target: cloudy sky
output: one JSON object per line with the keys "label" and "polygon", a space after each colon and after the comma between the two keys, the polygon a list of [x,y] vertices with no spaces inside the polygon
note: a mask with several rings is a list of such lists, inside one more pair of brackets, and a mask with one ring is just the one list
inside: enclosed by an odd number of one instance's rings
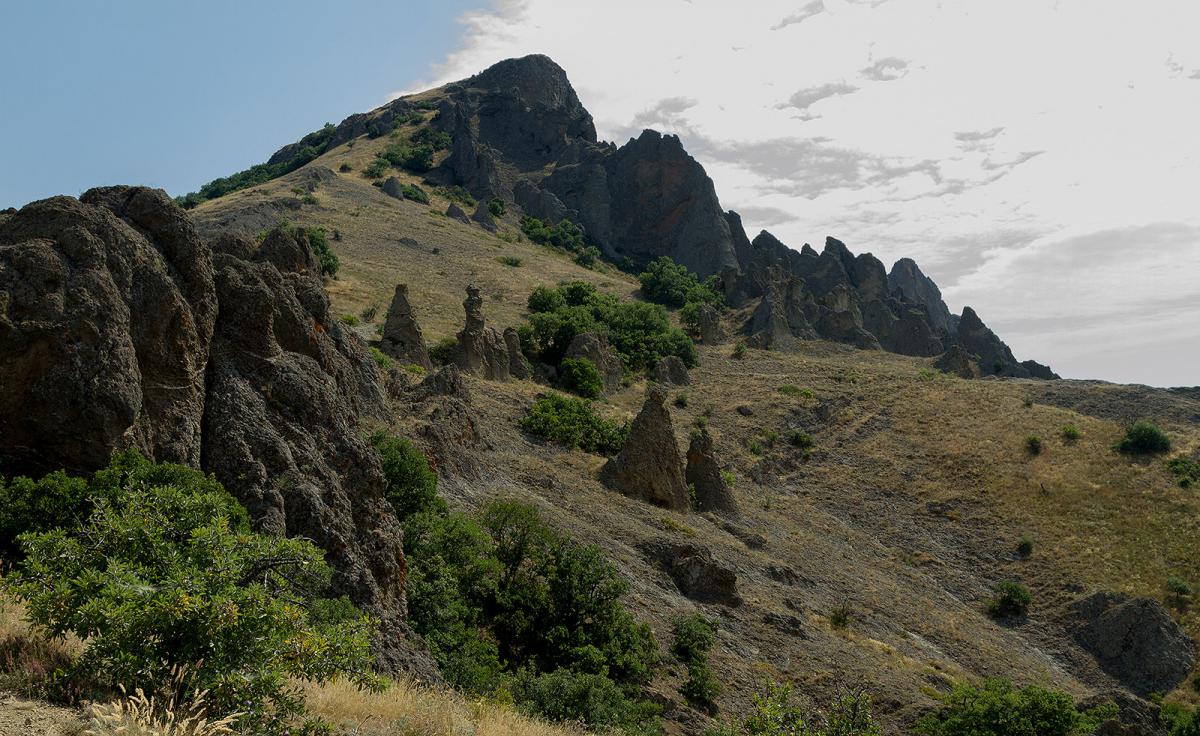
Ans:
{"label": "cloudy sky", "polygon": [[910,255],[938,282],[954,312],[969,304],[1022,357],[1048,362],[1063,375],[1163,385],[1200,385],[1200,43],[1200,4],[1192,0],[958,0],[630,1],[506,0],[462,16],[459,45],[409,90],[464,77],[502,58],[536,52],[548,54],[565,68],[603,138],[622,143],[645,127],[677,133],[714,178],[723,206],[741,211],[751,236],[764,227],[795,248],[834,234],[857,251],[871,251],[887,263]]}

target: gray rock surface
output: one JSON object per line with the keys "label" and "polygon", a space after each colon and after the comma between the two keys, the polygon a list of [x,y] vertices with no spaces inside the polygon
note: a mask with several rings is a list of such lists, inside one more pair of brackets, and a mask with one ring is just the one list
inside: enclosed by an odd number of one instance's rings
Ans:
{"label": "gray rock surface", "polygon": [[463,209],[456,202],[451,202],[448,206],[445,212],[446,217],[455,220],[464,224],[471,224],[471,220]]}
{"label": "gray rock surface", "polygon": [[648,389],[643,407],[631,425],[627,441],[620,452],[606,463],[600,472],[602,482],[625,495],[667,508],[678,510],[689,510],[690,500],[684,476],[684,469],[675,440],[670,412],[664,404],[668,394],[662,386],[652,383]]}
{"label": "gray rock surface", "polygon": [[624,370],[621,356],[611,347],[605,335],[592,332],[585,332],[575,335],[564,354],[564,358],[581,358],[589,360],[599,371],[604,383],[605,394],[611,394],[620,390]]}
{"label": "gray rock surface", "polygon": [[731,490],[721,474],[721,467],[716,457],[711,436],[706,428],[702,428],[692,434],[686,457],[685,480],[694,491],[696,510],[703,512],[710,511],[735,514],[739,513],[739,508]]}
{"label": "gray rock surface", "polygon": [[931,278],[925,275],[912,258],[903,258],[896,261],[888,275],[888,285],[893,292],[899,292],[903,300],[922,305],[926,308],[930,325],[934,330],[947,333],[951,332],[951,313],[943,300],[940,290]]}
{"label": "gray rock surface", "polygon": [[944,354],[940,356],[935,363],[935,367],[942,372],[952,374],[962,378],[969,379],[977,378],[981,375],[979,367],[974,358],[960,345],[954,344]]}
{"label": "gray rock surface", "polygon": [[725,342],[727,337],[719,312],[709,304],[701,304],[698,309],[698,319],[697,326],[700,342],[706,345],[716,345]]}
{"label": "gray rock surface", "polygon": [[463,302],[466,318],[464,329],[458,333],[456,346],[453,356],[453,362],[460,370],[491,380],[504,381],[512,377],[512,368],[516,360],[524,365],[518,340],[513,342],[495,328],[486,326],[483,311],[483,301],[478,287],[472,284],[467,287],[468,296]]}
{"label": "gray rock surface", "polygon": [[687,367],[679,357],[672,355],[663,357],[651,371],[651,379],[663,384],[678,386],[685,386],[690,384],[690,380]]}
{"label": "gray rock surface", "polygon": [[407,284],[397,284],[388,310],[378,348],[387,355],[405,364],[418,365],[429,371],[433,366],[418,323],[408,298]]}
{"label": "gray rock surface", "polygon": [[709,549],[693,543],[677,543],[665,541],[643,543],[640,548],[643,554],[662,569],[671,579],[682,594],[699,602],[720,604],[733,607],[741,605],[742,599],[738,591],[736,573],[716,560]]}

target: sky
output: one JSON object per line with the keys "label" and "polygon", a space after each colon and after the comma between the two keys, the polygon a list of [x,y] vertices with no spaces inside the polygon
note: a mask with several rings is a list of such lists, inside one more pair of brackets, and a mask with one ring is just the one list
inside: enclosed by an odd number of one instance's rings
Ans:
{"label": "sky", "polygon": [[468,76],[503,58],[543,52],[563,66],[605,140],[623,143],[646,127],[677,134],[713,178],[723,206],[740,212],[751,237],[764,228],[795,248],[833,236],[886,262],[912,256],[939,285],[953,312],[969,304],[1022,358],[1038,359],[1065,376],[1164,385],[1200,385],[1200,45],[1194,42],[1200,7],[1194,0],[756,0],[752,3],[700,0],[497,0],[464,2],[346,2],[335,6],[306,2],[113,3],[13,2],[5,5],[6,25],[21,29],[0,48],[1,207],[107,182],[142,182],[180,193],[259,161],[302,134],[403,93]]}

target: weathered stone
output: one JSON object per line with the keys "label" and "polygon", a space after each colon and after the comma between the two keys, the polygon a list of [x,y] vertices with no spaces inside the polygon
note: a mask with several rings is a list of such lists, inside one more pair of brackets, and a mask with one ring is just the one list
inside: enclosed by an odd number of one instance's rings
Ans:
{"label": "weathered stone", "polygon": [[993,375],[1022,378],[1036,377],[1055,379],[1059,377],[1048,368],[1036,363],[1031,363],[1038,375],[1034,375],[1027,366],[1018,362],[1008,346],[991,330],[982,321],[971,307],[965,307],[958,323],[954,338],[967,352],[976,356],[980,371],[984,375]]}
{"label": "weathered stone", "polygon": [[940,290],[932,280],[922,272],[916,263],[911,258],[902,258],[895,262],[888,276],[888,285],[893,292],[898,292],[904,300],[922,305],[926,308],[930,325],[934,330],[947,333],[951,332],[951,313],[943,300]]}
{"label": "weathered stone", "polygon": [[736,573],[716,560],[709,549],[690,543],[681,544],[664,541],[644,543],[640,549],[646,557],[657,564],[672,580],[682,594],[696,601],[707,603],[716,603],[733,607],[741,605],[742,600],[738,591]]}
{"label": "weathered stone", "polygon": [[665,384],[680,386],[690,385],[690,380],[687,367],[679,357],[674,355],[664,356],[651,371],[652,380]]}
{"label": "weathered stone", "polygon": [[954,344],[941,356],[937,360],[934,365],[939,371],[955,375],[962,378],[969,379],[979,378],[980,374],[979,366],[961,345]]}
{"label": "weathered stone", "polygon": [[391,176],[386,179],[381,187],[381,191],[389,196],[398,199],[404,199],[403,186],[402,182],[396,176]]}
{"label": "weathered stone", "polygon": [[408,298],[407,284],[397,284],[385,321],[380,341],[379,348],[383,353],[404,363],[418,365],[428,371],[433,367],[419,326]]}
{"label": "weathered stone", "polygon": [[464,371],[491,380],[505,381],[511,377],[514,361],[522,359],[519,340],[511,344],[506,339],[505,335],[494,328],[486,326],[482,309],[483,303],[479,288],[472,284],[467,287],[468,296],[464,302],[466,321],[464,329],[457,334],[457,342],[452,362]]}
{"label": "weathered stone", "polygon": [[609,344],[607,338],[602,334],[590,332],[576,334],[564,354],[564,358],[583,358],[591,362],[598,370],[603,380],[605,393],[612,394],[620,390],[624,370],[621,357]]}
{"label": "weathered stone", "polygon": [[478,224],[486,230],[490,232],[496,232],[498,228],[494,218],[486,202],[479,201],[474,212],[471,217],[471,220]]}
{"label": "weathered stone", "polygon": [[677,510],[689,510],[690,500],[684,476],[684,469],[675,440],[670,412],[665,405],[667,390],[656,384],[650,384],[642,410],[632,423],[628,437],[620,453],[606,463],[601,472],[601,479],[605,484],[626,495],[660,506]]}
{"label": "weathered stone", "polygon": [[530,366],[524,356],[519,335],[516,329],[508,326],[503,333],[503,337],[509,358],[509,372],[512,377],[521,380],[528,380],[531,376]]}
{"label": "weathered stone", "polygon": [[464,224],[471,224],[471,220],[463,209],[456,202],[450,202],[444,215],[450,219],[458,221]]}
{"label": "weathered stone", "polygon": [[721,469],[716,457],[711,436],[705,427],[693,433],[686,456],[686,464],[685,479],[694,494],[696,510],[738,514],[739,508],[731,490],[721,474]]}
{"label": "weathered stone", "polygon": [[725,330],[722,324],[719,312],[709,304],[703,304],[698,307],[697,329],[701,343],[707,345],[715,345],[723,343],[727,338]]}
{"label": "weathered stone", "polygon": [[1187,677],[1195,664],[1195,644],[1158,601],[1147,598],[1132,598],[1122,594],[1099,592],[1071,604],[1071,619],[1068,624],[1076,641],[1095,658],[1103,670],[1131,691],[1144,697],[1153,692],[1169,692]]}

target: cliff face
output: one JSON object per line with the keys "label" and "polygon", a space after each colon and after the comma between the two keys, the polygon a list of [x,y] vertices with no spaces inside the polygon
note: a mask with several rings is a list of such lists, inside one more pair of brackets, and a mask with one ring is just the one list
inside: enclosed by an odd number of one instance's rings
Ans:
{"label": "cliff face", "polygon": [[228,235],[204,243],[185,214],[161,191],[135,187],[92,189],[79,199],[59,197],[32,203],[0,223],[0,373],[24,390],[0,392],[0,442],[7,472],[38,474],[63,467],[82,474],[106,465],[113,451],[134,448],[155,460],[192,464],[214,474],[248,509],[257,528],[270,533],[311,538],[324,549],[335,571],[334,592],[350,596],[383,623],[377,649],[384,668],[430,670],[405,644],[405,563],[400,525],[385,498],[380,460],[363,438],[359,421],[388,413],[380,377],[362,341],[332,318],[316,261],[305,237],[277,228],[260,242]]}

